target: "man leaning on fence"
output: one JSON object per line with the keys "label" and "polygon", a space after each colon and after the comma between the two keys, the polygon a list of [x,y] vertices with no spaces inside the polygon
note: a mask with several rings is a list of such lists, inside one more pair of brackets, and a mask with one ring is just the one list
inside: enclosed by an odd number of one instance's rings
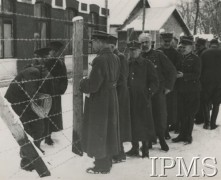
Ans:
{"label": "man leaning on fence", "polygon": [[[38,59],[39,65],[35,65],[29,66],[22,70],[15,78],[11,83],[6,93],[5,97],[11,104],[11,106],[14,111],[19,117],[24,127],[24,129],[34,140],[34,144],[43,152],[40,147],[40,144],[43,137],[44,129],[44,118],[41,113],[41,112],[45,113],[50,111],[51,101],[48,104],[44,102],[52,98],[49,96],[53,94],[52,84],[52,80],[45,80],[46,77],[50,79],[52,77],[49,72],[45,66],[44,59]],[[35,169],[35,168],[32,162],[33,157],[31,152],[27,152],[25,145],[26,145],[26,141],[20,148],[21,164],[21,168],[25,170],[31,171]],[[34,52],[41,57],[44,57],[48,51],[47,47]],[[46,93],[48,98],[44,99]]]}
{"label": "man leaning on fence", "polygon": [[92,69],[90,75],[86,78],[81,80],[80,85],[80,90],[84,93],[90,94],[89,99],[87,96],[85,99],[84,115],[82,127],[82,148],[84,152],[86,152],[89,157],[95,158],[94,167],[87,169],[87,173],[91,173],[95,174],[100,173],[109,173],[112,166],[112,157],[120,153],[120,142],[119,119],[119,112],[117,92],[116,87],[119,76],[120,70],[120,63],[118,57],[113,54],[109,46],[109,39],[110,35],[104,32],[96,31],[92,37],[92,42],[94,50],[97,52],[97,57],[93,60],[92,65]]}

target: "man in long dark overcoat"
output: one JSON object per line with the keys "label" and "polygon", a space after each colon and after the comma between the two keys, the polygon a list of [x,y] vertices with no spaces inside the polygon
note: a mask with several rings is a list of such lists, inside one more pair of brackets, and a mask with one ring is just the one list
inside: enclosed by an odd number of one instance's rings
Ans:
{"label": "man in long dark overcoat", "polygon": [[172,63],[163,53],[163,52],[151,49],[150,45],[151,43],[151,38],[150,34],[146,33],[142,33],[139,37],[139,42],[143,43],[142,44],[142,57],[152,62],[153,63],[158,75],[160,83],[158,91],[156,92],[152,98],[152,107],[153,115],[155,126],[157,136],[158,136],[161,147],[162,150],[167,151],[169,150],[169,146],[167,144],[165,140],[165,134],[167,127],[167,114],[166,99],[166,95],[173,90],[173,88],[176,78],[176,73],[177,75],[176,69]]}
{"label": "man in long dark overcoat", "polygon": [[219,110],[219,106],[221,102],[221,75],[220,71],[221,67],[221,49],[217,47],[219,47],[218,41],[217,40],[213,40],[211,44],[212,48],[209,49],[203,52],[202,57],[201,55],[202,67],[201,79],[202,85],[202,102],[201,104],[206,107],[207,107],[211,106],[209,105],[212,104],[212,112],[210,117],[209,108],[207,108],[207,110],[205,116],[204,128],[207,129],[212,128],[210,129],[215,129],[217,128],[216,121]]}
{"label": "man in long dark overcoat", "polygon": [[116,46],[117,41],[117,37],[111,36],[110,41],[110,46],[114,54],[118,56],[120,61],[120,75],[117,84],[117,92],[119,104],[119,115],[120,129],[121,147],[121,151],[119,155],[113,157],[114,162],[120,162],[124,160],[126,160],[126,155],[124,151],[123,142],[130,142],[131,140],[131,127],[130,108],[130,100],[128,86],[128,82],[127,84],[129,73],[129,67],[128,62],[125,57],[124,54],[120,53]]}
{"label": "man in long dark overcoat", "polygon": [[95,158],[94,167],[87,169],[87,173],[109,173],[112,165],[112,157],[119,154],[120,150],[120,140],[119,117],[119,110],[118,103],[117,90],[116,89],[120,71],[120,64],[119,60],[117,56],[113,54],[109,46],[108,41],[110,35],[104,32],[96,31],[92,37],[93,41],[92,42],[94,50],[97,52],[97,57],[93,60],[92,65],[92,69],[88,78],[82,79],[80,86],[80,90],[84,93],[91,94],[85,100],[84,115],[82,127],[82,148],[84,152],[86,152],[89,157]]}
{"label": "man in long dark overcoat", "polygon": [[46,135],[45,142],[49,145],[53,145],[53,141],[51,137],[52,132],[56,132],[62,130],[63,128],[62,109],[61,94],[62,96],[65,92],[68,86],[67,71],[65,63],[63,59],[59,57],[62,53],[62,49],[63,45],[61,42],[57,41],[52,41],[54,42],[51,42],[48,48],[49,48],[48,57],[46,60],[45,65],[50,72],[53,77],[53,84],[54,94],[52,98],[52,106],[51,110],[49,114],[50,118],[45,120],[46,124],[45,129],[45,137]]}
{"label": "man in long dark overcoat", "polygon": [[[206,115],[209,108],[209,106],[206,106],[206,104],[201,102],[203,102],[203,96],[202,93],[200,99],[200,106],[195,118],[195,123],[197,124],[201,124],[205,122],[207,118]],[[201,60],[201,56],[206,49],[207,49],[206,46],[206,41],[207,43],[206,39],[200,38],[199,37],[196,41],[195,46],[195,52]]]}
{"label": "man in long dark overcoat", "polygon": [[[31,65],[25,68],[20,72],[18,74],[8,87],[5,97],[11,104],[11,106],[14,111],[19,117],[23,125],[25,131],[34,139],[34,143],[41,151],[40,144],[44,135],[44,129],[45,127],[44,118],[42,118],[34,111],[32,107],[32,103],[37,102],[41,99],[40,93],[48,94],[53,96],[53,81],[50,80],[51,76],[48,71],[45,67],[44,61],[40,58],[39,65]],[[28,154],[25,149],[24,145],[20,147],[21,164],[21,168],[25,170],[32,171],[34,167]],[[48,52],[48,49],[40,49],[35,53],[41,56],[47,54],[44,52]],[[34,102],[30,102],[31,99],[34,99]],[[49,79],[45,80],[46,75]]]}
{"label": "man in long dark overcoat", "polygon": [[153,94],[157,91],[159,84],[159,80],[155,69],[153,65],[150,61],[146,61],[141,55],[140,43],[136,41],[132,41],[127,45],[130,49],[129,69],[129,73],[128,84],[130,96],[131,121],[132,137],[132,147],[126,154],[129,156],[139,156],[139,141],[142,141],[143,144],[142,149],[142,157],[149,157],[149,153],[148,144],[151,140],[155,138],[155,131],[151,105],[151,98]]}
{"label": "man in long dark overcoat", "polygon": [[171,140],[173,140],[173,142],[178,142],[183,141],[189,144],[192,143],[192,134],[194,123],[194,118],[199,108],[200,94],[201,87],[200,82],[201,67],[201,63],[200,58],[196,55],[192,53],[193,43],[193,37],[191,36],[184,36],[181,41],[182,51],[183,56],[184,54],[184,60],[181,64],[181,65],[178,69],[177,80],[178,102],[178,116],[181,120],[181,127],[179,135],[175,138]]}
{"label": "man in long dark overcoat", "polygon": [[[168,128],[166,132],[165,137],[166,139],[170,139],[169,130],[174,130],[178,132],[179,128],[179,122],[177,116],[177,96],[176,85],[175,83],[173,90],[169,93],[168,93],[166,97],[167,105],[167,120]],[[173,34],[171,33],[161,33],[162,42],[161,47],[157,50],[161,50],[168,58],[172,63],[176,69],[177,71],[177,68],[183,60],[183,58],[181,54],[174,48],[172,46]],[[170,129],[169,127],[170,125]]]}

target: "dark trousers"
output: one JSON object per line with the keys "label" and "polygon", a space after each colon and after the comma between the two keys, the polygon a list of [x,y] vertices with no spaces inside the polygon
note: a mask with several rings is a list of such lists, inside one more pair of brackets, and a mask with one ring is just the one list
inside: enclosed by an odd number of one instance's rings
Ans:
{"label": "dark trousers", "polygon": [[194,118],[199,108],[200,99],[200,95],[199,92],[181,92],[183,93],[178,93],[178,117],[181,121],[181,125],[180,136],[185,137],[183,138],[188,138],[192,136],[192,132],[194,124]]}
{"label": "dark trousers", "polygon": [[152,97],[152,108],[154,123],[156,134],[159,137],[164,137],[166,129],[167,129],[167,113],[166,98],[165,93],[164,95],[163,91],[161,91],[157,93]]}
{"label": "dark trousers", "polygon": [[216,125],[216,121],[219,111],[219,104],[213,104],[211,118],[210,124],[212,125]]}
{"label": "dark trousers", "polygon": [[195,114],[196,123],[207,123],[209,120],[209,104],[204,101],[204,96],[203,92],[201,92],[200,97],[200,102],[199,109],[196,115]]}
{"label": "dark trousers", "polygon": [[180,122],[178,118],[177,117],[177,91],[175,90],[166,95],[167,107],[167,124],[168,128],[170,124],[172,126],[174,127],[174,130],[179,130]]}
{"label": "dark trousers", "polygon": [[[40,148],[40,144],[42,140],[44,131],[44,120],[39,118],[32,110],[29,106],[23,114],[23,112],[26,107],[25,105],[13,105],[11,106],[15,113],[19,116],[22,123],[24,127],[24,129],[34,140],[34,144],[39,148]],[[27,153],[22,146],[20,149],[20,155],[22,159],[26,159],[27,155]],[[28,159],[27,162],[29,161]]]}

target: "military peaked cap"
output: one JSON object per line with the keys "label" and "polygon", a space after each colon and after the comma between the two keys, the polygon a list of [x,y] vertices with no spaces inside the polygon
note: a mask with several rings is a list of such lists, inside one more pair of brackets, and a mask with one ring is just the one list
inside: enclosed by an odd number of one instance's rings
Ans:
{"label": "military peaked cap", "polygon": [[180,44],[187,45],[193,45],[193,36],[182,36],[182,38],[180,40]]}
{"label": "military peaked cap", "polygon": [[51,49],[56,51],[60,50],[63,46],[63,44],[59,41],[54,41],[50,42],[50,43],[48,48],[52,48]]}
{"label": "military peaked cap", "polygon": [[201,45],[205,45],[206,43],[206,39],[200,38],[198,38],[196,42],[196,44]]}
{"label": "military peaked cap", "polygon": [[39,55],[37,56],[43,57],[48,55],[50,50],[52,49],[50,48],[46,48],[48,47],[44,48],[41,48],[34,51],[34,54]]}
{"label": "military peaked cap", "polygon": [[103,31],[94,31],[92,35],[92,39],[104,39],[108,40],[111,35]]}
{"label": "military peaked cap", "polygon": [[217,39],[212,39],[210,42],[210,44],[217,44],[218,46],[219,43]]}
{"label": "military peaked cap", "polygon": [[109,44],[113,44],[116,45],[118,38],[112,35],[109,35]]}
{"label": "military peaked cap", "polygon": [[160,34],[162,38],[162,39],[167,41],[171,41],[173,37],[173,33],[162,33]]}
{"label": "military peaked cap", "polygon": [[140,49],[141,43],[140,43],[137,41],[133,41],[135,40],[131,41],[128,43],[127,42],[127,47],[132,50],[135,49]]}

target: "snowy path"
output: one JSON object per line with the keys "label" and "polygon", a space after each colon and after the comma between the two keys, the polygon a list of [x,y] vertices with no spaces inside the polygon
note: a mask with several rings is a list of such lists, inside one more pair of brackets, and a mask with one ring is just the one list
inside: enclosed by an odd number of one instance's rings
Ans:
{"label": "snowy path", "polygon": [[[63,103],[63,109],[66,113],[63,114],[64,126],[64,131],[56,133],[51,137],[55,140],[54,146],[50,147],[43,142],[41,146],[46,152],[43,158],[47,162],[47,165],[52,175],[43,179],[54,180],[58,179],[65,180],[84,180],[88,179],[93,180],[131,180],[164,179],[168,180],[183,179],[188,179],[186,178],[177,178],[176,175],[178,171],[177,165],[172,169],[166,170],[167,177],[150,177],[152,166],[150,159],[132,158],[128,158],[127,162],[114,165],[109,175],[92,175],[85,172],[86,168],[93,166],[93,160],[86,156],[82,157],[75,155],[71,152],[71,146],[70,144],[72,136],[72,111],[70,111],[72,108],[72,86],[69,82],[69,86],[67,92],[68,94],[64,95],[62,99]],[[203,167],[201,162],[204,157],[216,157],[217,162],[216,166],[217,170],[221,170],[221,127],[213,131],[204,130],[201,125],[195,125],[193,133],[193,143],[190,145],[185,145],[182,143],[175,144],[168,140],[168,143],[170,147],[170,151],[166,153],[160,150],[159,144],[154,145],[154,149],[150,150],[150,157],[183,157],[188,167],[191,161],[192,157],[200,157],[198,164],[198,174],[201,176],[196,178],[191,177],[187,178],[196,180],[201,179],[209,179],[205,177],[202,177],[201,171],[202,167],[207,173],[212,173],[213,171],[207,168]],[[27,172],[20,169],[20,165],[19,148],[17,144],[2,120],[0,120],[0,180],[11,179],[25,179],[30,180],[39,178],[37,173],[35,171],[31,172]],[[221,180],[221,174],[219,171],[216,176],[210,179]],[[158,159],[157,164],[157,174],[160,174],[160,162]],[[127,151],[130,147],[130,143],[125,143],[125,148]],[[217,124],[221,125],[221,115],[219,115]],[[177,136],[171,132],[172,138]],[[5,92],[5,88],[0,90]],[[213,164],[210,160],[208,163]],[[68,137],[68,140],[64,137]]]}

